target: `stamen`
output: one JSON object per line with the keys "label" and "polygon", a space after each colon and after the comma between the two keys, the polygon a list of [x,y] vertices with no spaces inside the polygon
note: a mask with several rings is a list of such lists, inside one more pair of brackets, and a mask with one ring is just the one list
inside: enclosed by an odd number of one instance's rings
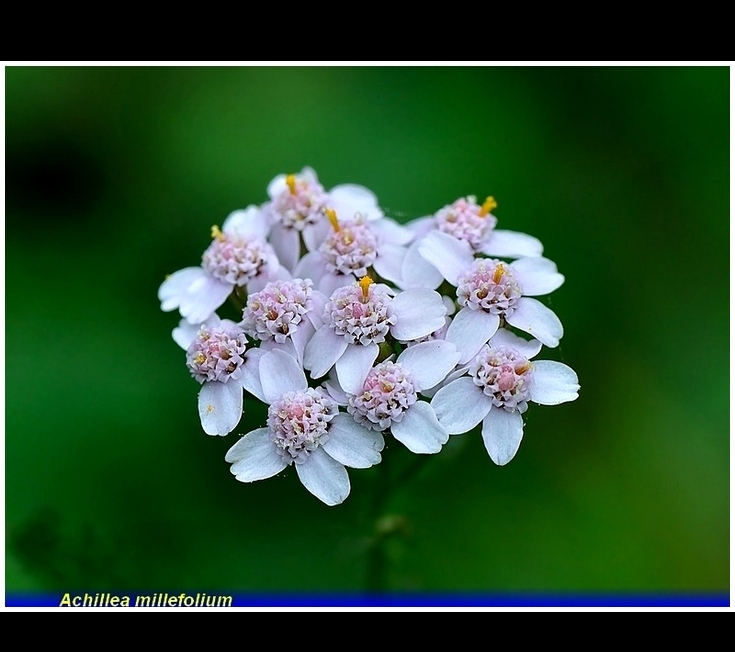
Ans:
{"label": "stamen", "polygon": [[220,242],[224,242],[226,238],[222,232],[217,225],[213,225],[211,228],[211,237],[220,241]]}
{"label": "stamen", "polygon": [[339,232],[340,228],[338,223],[336,211],[332,210],[334,209],[325,208],[324,213],[329,220],[335,232]]}
{"label": "stamen", "polygon": [[482,206],[479,212],[479,216],[484,217],[494,209],[498,205],[493,196],[488,196]]}
{"label": "stamen", "polygon": [[296,195],[296,179],[294,174],[288,174],[285,181],[289,189],[291,195]]}
{"label": "stamen", "polygon": [[368,276],[366,276],[360,279],[358,283],[362,291],[363,296],[364,300],[363,302],[367,301],[369,294],[369,286],[375,282]]}
{"label": "stamen", "polygon": [[498,263],[494,271],[493,276],[493,280],[495,284],[499,283],[503,276],[505,272],[505,265],[502,263]]}

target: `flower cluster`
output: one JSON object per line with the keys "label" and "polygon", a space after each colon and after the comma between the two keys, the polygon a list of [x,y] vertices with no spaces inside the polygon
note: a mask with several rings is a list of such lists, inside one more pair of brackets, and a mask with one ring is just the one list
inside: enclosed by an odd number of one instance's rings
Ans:
{"label": "flower cluster", "polygon": [[[496,229],[495,201],[491,196],[480,205],[474,196],[463,197],[429,215],[402,226],[384,215],[373,192],[359,185],[345,184],[326,191],[311,168],[297,174],[279,175],[268,186],[269,201],[234,212],[213,229],[200,266],[181,269],[168,277],[158,290],[162,311],[178,310],[182,318],[172,337],[185,351],[190,374],[201,386],[198,401],[202,428],[208,435],[227,435],[236,429],[249,402],[260,401],[269,406],[266,424],[241,436],[225,455],[237,480],[249,482],[270,478],[292,465],[305,488],[329,506],[343,502],[351,490],[347,468],[366,468],[380,463],[386,437],[393,437],[414,454],[438,454],[450,436],[468,432],[480,424],[485,448],[496,465],[508,464],[520,446],[528,402],[553,405],[577,399],[579,386],[575,371],[560,362],[534,359],[544,346],[557,347],[564,332],[558,316],[536,298],[558,289],[565,280],[538,240],[526,234]],[[234,319],[223,319],[216,313],[233,309]]]}

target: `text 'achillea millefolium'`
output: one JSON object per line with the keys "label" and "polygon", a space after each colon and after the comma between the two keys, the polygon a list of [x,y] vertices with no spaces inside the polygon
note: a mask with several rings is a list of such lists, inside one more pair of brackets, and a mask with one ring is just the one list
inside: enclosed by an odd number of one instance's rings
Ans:
{"label": "text 'achillea millefolium'", "polygon": [[[269,478],[293,465],[302,484],[326,505],[340,504],[351,492],[347,468],[367,468],[380,463],[385,437],[393,437],[415,454],[438,454],[450,436],[466,433],[481,424],[482,439],[493,463],[505,465],[515,456],[523,437],[524,415],[530,403],[553,405],[577,399],[579,386],[575,371],[560,362],[536,359],[543,346],[556,348],[564,332],[558,316],[534,297],[550,294],[565,281],[536,238],[522,233],[496,229],[495,202],[491,196],[480,205],[473,196],[461,198],[429,215],[401,226],[383,213],[374,194],[360,185],[344,184],[326,191],[308,167],[297,174],[279,175],[268,185],[268,202],[231,213],[220,227],[215,225],[199,266],[183,268],[166,278],[158,292],[163,311],[179,310],[182,318],[172,337],[186,352],[186,363],[193,378],[201,385],[197,403],[202,427],[207,434],[224,436],[234,431],[251,401],[269,405],[265,424],[239,437],[225,457],[236,479],[246,483]],[[237,319],[222,319],[217,313],[228,301],[236,306]]]}

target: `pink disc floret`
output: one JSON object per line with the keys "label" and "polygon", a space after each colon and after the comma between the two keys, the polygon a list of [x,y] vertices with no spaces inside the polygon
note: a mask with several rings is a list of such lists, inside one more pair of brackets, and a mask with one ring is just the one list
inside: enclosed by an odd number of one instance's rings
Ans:
{"label": "pink disc floret", "polygon": [[379,364],[370,371],[366,379],[361,394],[348,396],[348,412],[353,415],[356,421],[369,428],[381,431],[390,427],[392,423],[401,421],[406,410],[417,401],[417,393],[416,384],[410,373],[398,363],[387,361]]}
{"label": "pink disc floret", "polygon": [[275,339],[280,345],[298,329],[306,314],[312,308],[312,280],[294,279],[289,281],[274,281],[267,284],[263,290],[249,295],[246,306],[243,312],[243,327],[246,333],[252,337],[262,340]]}
{"label": "pink disc floret", "polygon": [[494,407],[502,408],[510,412],[516,411],[523,413],[527,410],[527,406],[533,381],[533,367],[527,358],[511,347],[491,347],[486,344],[470,365],[469,372],[475,384],[482,389],[483,393],[492,398]]}
{"label": "pink disc floret", "polygon": [[369,269],[378,258],[378,240],[371,228],[359,215],[357,219],[340,222],[338,230],[331,232],[320,248],[321,253],[328,269],[332,272],[344,274],[353,274],[359,277],[367,275]]}
{"label": "pink disc floret", "polygon": [[458,280],[457,296],[460,306],[469,308],[473,310],[483,310],[489,313],[510,316],[513,312],[518,301],[522,295],[522,288],[512,267],[501,261],[490,259],[476,259],[469,270],[459,275]]}
{"label": "pink disc floret", "polygon": [[201,383],[214,381],[221,382],[226,382],[239,379],[242,374],[242,366],[245,360],[246,342],[246,336],[238,327],[222,325],[216,326],[202,326],[187,350],[187,364],[193,377]]}
{"label": "pink disc floret", "polygon": [[264,266],[268,265],[269,261],[275,258],[275,254],[270,244],[259,238],[252,236],[243,236],[225,233],[219,233],[214,239],[203,255],[203,267],[214,277],[224,282],[239,286],[243,286],[260,274]]}
{"label": "pink disc floret", "polygon": [[436,225],[439,230],[461,240],[468,242],[475,251],[481,250],[486,244],[493,231],[497,221],[495,217],[488,213],[483,214],[483,207],[477,204],[475,197],[459,198],[453,203],[439,210],[434,216]]}
{"label": "pink disc floret", "polygon": [[326,305],[324,315],[325,321],[338,335],[342,335],[351,344],[359,343],[366,346],[374,343],[378,344],[385,341],[391,327],[396,321],[391,304],[392,299],[388,293],[387,288],[378,284],[371,284],[366,290],[356,283],[335,290]]}

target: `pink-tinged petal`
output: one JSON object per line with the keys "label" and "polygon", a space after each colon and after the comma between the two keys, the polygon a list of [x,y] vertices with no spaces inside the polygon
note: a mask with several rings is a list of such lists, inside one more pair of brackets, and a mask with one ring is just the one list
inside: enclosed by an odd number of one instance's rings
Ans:
{"label": "pink-tinged petal", "polygon": [[292,228],[284,228],[282,225],[278,224],[273,227],[273,231],[269,241],[276,253],[282,265],[289,270],[293,272],[299,260],[300,248],[300,239],[298,231]]}
{"label": "pink-tinged petal", "polygon": [[564,282],[564,276],[558,272],[556,264],[547,258],[539,257],[525,257],[512,262],[510,266],[513,268],[520,283],[524,296],[538,296],[547,294],[559,288]]}
{"label": "pink-tinged petal", "polygon": [[245,209],[232,212],[223,222],[222,231],[229,234],[244,236],[250,236],[265,239],[268,232],[268,228],[266,220],[258,207],[251,205]]}
{"label": "pink-tinged petal", "polygon": [[391,333],[397,340],[408,341],[422,338],[443,327],[445,322],[446,308],[441,297],[436,291],[425,288],[415,288],[398,293],[394,298],[391,304],[397,322],[391,328]]}
{"label": "pink-tinged petal", "polygon": [[401,225],[389,218],[384,218],[373,221],[371,225],[372,230],[378,234],[383,244],[405,245],[412,241],[414,237],[414,233],[406,227]]}
{"label": "pink-tinged petal", "polygon": [[325,216],[324,219],[316,223],[307,225],[302,232],[302,237],[307,250],[310,252],[318,250],[321,245],[326,239],[328,234],[332,228],[327,218]]}
{"label": "pink-tinged petal", "polygon": [[305,348],[303,365],[305,369],[309,370],[312,378],[319,378],[326,374],[343,354],[349,345],[344,337],[336,334],[330,326],[324,325],[316,332]]}
{"label": "pink-tinged petal", "polygon": [[542,343],[535,339],[528,340],[524,339],[505,328],[500,328],[488,343],[492,347],[508,347],[516,350],[528,359],[535,357],[540,351],[542,347]]}
{"label": "pink-tinged petal", "polygon": [[383,213],[378,206],[377,198],[373,192],[363,186],[352,184],[343,184],[332,188],[329,192],[331,208],[336,211],[338,219],[353,219],[358,212],[362,214],[369,220],[376,220],[383,217]]}
{"label": "pink-tinged petal", "polygon": [[560,362],[545,360],[540,360],[533,363],[533,380],[530,390],[530,397],[532,401],[544,405],[556,405],[577,399],[580,387],[577,375],[571,368]]}
{"label": "pink-tinged petal", "polygon": [[331,296],[336,290],[347,285],[353,284],[357,279],[351,274],[349,275],[329,272],[322,276],[318,283],[318,290],[327,296]]}
{"label": "pink-tinged petal", "polygon": [[198,406],[202,429],[209,435],[224,436],[233,431],[241,419],[243,408],[243,390],[241,384],[233,381],[225,383],[216,382],[205,382],[202,386],[198,399]]}
{"label": "pink-tinged petal", "polygon": [[304,463],[295,465],[300,480],[306,489],[323,502],[330,506],[342,503],[350,493],[350,484],[348,475],[345,467],[334,459],[320,447],[310,453],[308,458]]}
{"label": "pink-tinged petal", "polygon": [[431,215],[413,219],[404,225],[405,227],[412,231],[415,238],[422,238],[429,232],[435,229],[436,222],[433,215]]}
{"label": "pink-tinged petal", "polygon": [[448,384],[436,393],[431,402],[438,420],[447,430],[451,434],[462,434],[472,429],[486,417],[492,406],[492,399],[483,393],[470,377],[462,377]]}
{"label": "pink-tinged petal", "polygon": [[336,371],[340,386],[349,394],[357,395],[363,391],[364,382],[378,355],[379,349],[378,344],[372,344],[365,346],[358,344],[352,344],[347,346],[346,350],[336,363]]}
{"label": "pink-tinged petal", "polygon": [[317,331],[323,324],[323,319],[324,311],[328,298],[325,294],[317,290],[312,290],[312,306],[306,316]]}
{"label": "pink-tinged petal", "polygon": [[373,268],[382,278],[392,282],[398,286],[402,286],[401,275],[403,262],[406,252],[405,247],[393,244],[383,244],[380,248],[380,254],[373,264]]}
{"label": "pink-tinged petal", "polygon": [[283,457],[279,454],[275,445],[270,436],[269,428],[259,428],[241,437],[235,445],[230,448],[225,457],[226,462],[232,463],[230,470],[238,481],[248,483],[272,477],[287,467]]}
{"label": "pink-tinged petal", "polygon": [[171,311],[179,307],[183,298],[185,298],[188,290],[191,285],[200,278],[206,275],[204,271],[201,267],[190,267],[179,270],[168,276],[158,289],[158,297],[161,302],[161,307],[162,311],[167,312]]}
{"label": "pink-tinged petal", "polygon": [[511,258],[540,256],[543,252],[543,245],[539,240],[532,236],[522,233],[503,230],[494,230],[482,252],[492,257]]}
{"label": "pink-tinged petal", "polygon": [[280,398],[285,392],[297,392],[307,389],[308,384],[303,369],[292,356],[280,350],[271,350],[262,355],[259,364],[260,378],[263,390],[263,394],[269,404]]}
{"label": "pink-tinged petal", "polygon": [[233,289],[233,285],[219,280],[209,274],[204,273],[192,283],[180,305],[180,314],[193,324],[202,323],[226,301]]}
{"label": "pink-tinged petal", "polygon": [[487,341],[497,332],[500,321],[498,315],[489,313],[481,309],[473,310],[464,306],[454,317],[446,332],[446,340],[454,344],[460,352],[459,364],[464,364],[473,358]]}
{"label": "pink-tinged petal", "polygon": [[316,283],[320,279],[328,272],[323,256],[319,251],[314,251],[305,254],[296,265],[294,269],[294,278],[310,279]]}
{"label": "pink-tinged petal", "polygon": [[333,459],[346,466],[353,468],[368,468],[381,462],[381,452],[384,447],[384,439],[381,433],[366,428],[355,421],[352,416],[341,412],[333,418],[329,425],[329,435],[327,441],[321,446]]}
{"label": "pink-tinged petal", "polygon": [[420,254],[419,249],[421,242],[418,241],[411,244],[407,250],[403,262],[401,272],[402,287],[406,289],[421,287],[432,289],[438,288],[444,280],[442,275],[436,267],[429,262]]}
{"label": "pink-tinged petal", "polygon": [[466,241],[460,240],[438,230],[434,230],[428,233],[419,245],[419,251],[422,256],[439,270],[443,278],[456,287],[458,276],[470,267],[474,258],[473,252],[470,246]]}
{"label": "pink-tinged petal", "polygon": [[448,431],[438,420],[434,410],[429,403],[422,401],[417,401],[405,412],[401,421],[392,424],[391,429],[393,436],[411,451],[418,454],[430,454],[439,452],[444,444],[448,441]]}
{"label": "pink-tinged petal", "polygon": [[551,348],[557,347],[563,334],[563,327],[559,319],[553,311],[535,299],[527,297],[521,297],[518,301],[512,314],[505,320],[511,325],[533,336],[543,344]]}
{"label": "pink-tinged petal", "polygon": [[274,199],[280,195],[289,188],[286,183],[287,174],[279,174],[268,184],[267,191],[268,196],[272,199]]}
{"label": "pink-tinged petal", "polygon": [[328,379],[323,382],[324,387],[332,399],[340,405],[345,406],[348,404],[348,399],[347,395],[339,385],[339,383],[336,377],[336,371],[333,369],[330,373]]}
{"label": "pink-tinged petal", "polygon": [[304,352],[308,343],[317,330],[307,318],[298,325],[295,331],[289,338],[292,342],[296,352],[297,361],[301,364],[303,364]]}
{"label": "pink-tinged petal", "polygon": [[453,343],[443,340],[434,340],[416,344],[407,348],[399,355],[397,362],[407,369],[418,385],[419,390],[429,389],[440,383],[454,368],[459,361],[460,353]]}
{"label": "pink-tinged petal", "polygon": [[262,385],[260,379],[260,359],[266,351],[261,348],[249,348],[245,354],[245,361],[242,366],[242,375],[240,378],[240,383],[245,390],[257,398],[263,403],[267,402],[264,395]]}
{"label": "pink-tinged petal", "polygon": [[501,408],[494,407],[483,420],[482,435],[486,449],[495,464],[502,466],[510,462],[515,455],[520,445],[523,435],[523,422],[521,414],[516,411],[509,412]]}

